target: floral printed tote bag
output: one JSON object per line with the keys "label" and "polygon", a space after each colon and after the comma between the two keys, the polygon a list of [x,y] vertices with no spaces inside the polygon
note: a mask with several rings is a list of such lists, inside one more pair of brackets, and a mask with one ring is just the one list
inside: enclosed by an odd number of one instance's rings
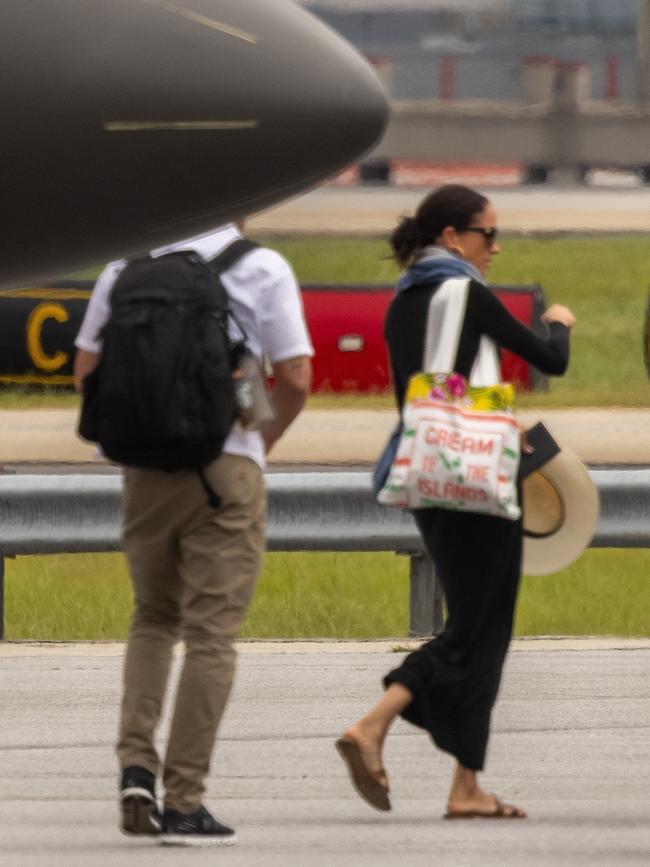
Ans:
{"label": "floral printed tote bag", "polygon": [[451,371],[456,355],[466,307],[469,281],[455,278],[446,281],[431,298],[423,370],[410,379],[402,414],[401,435],[386,479],[378,495],[379,503],[412,509],[434,507],[489,514],[515,520],[520,516],[516,485],[520,453],[520,429],[512,411],[513,389],[510,384],[500,383],[498,356],[493,342],[484,336],[469,380]]}

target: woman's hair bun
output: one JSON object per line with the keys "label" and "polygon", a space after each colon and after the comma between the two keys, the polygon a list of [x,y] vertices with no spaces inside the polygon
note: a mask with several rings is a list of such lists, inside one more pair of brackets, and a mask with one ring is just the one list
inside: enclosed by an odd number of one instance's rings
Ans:
{"label": "woman's hair bun", "polygon": [[390,237],[389,241],[392,248],[394,257],[398,263],[404,265],[408,264],[414,253],[422,244],[422,234],[418,225],[416,218],[412,216],[402,216],[398,221],[398,225],[393,231]]}

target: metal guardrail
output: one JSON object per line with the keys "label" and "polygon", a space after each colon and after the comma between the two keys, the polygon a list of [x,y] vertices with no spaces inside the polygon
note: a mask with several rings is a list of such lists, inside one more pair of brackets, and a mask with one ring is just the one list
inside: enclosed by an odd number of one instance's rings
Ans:
{"label": "metal guardrail", "polygon": [[[268,549],[272,551],[392,551],[410,556],[410,635],[434,635],[441,627],[442,603],[431,562],[423,552],[421,540],[410,513],[378,505],[371,492],[369,473],[347,472],[317,472],[309,473],[269,473],[266,478],[269,497]],[[3,634],[4,558],[32,554],[120,551],[122,477],[115,475],[0,475],[0,639]],[[650,547],[650,469],[596,469],[589,471],[600,493],[601,512],[592,547]]]}

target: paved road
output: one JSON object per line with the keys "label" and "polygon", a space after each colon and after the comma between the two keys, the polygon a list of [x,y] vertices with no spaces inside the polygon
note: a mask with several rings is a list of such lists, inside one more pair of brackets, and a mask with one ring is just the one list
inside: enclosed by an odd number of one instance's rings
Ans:
{"label": "paved road", "polygon": [[385,753],[393,791],[394,812],[387,815],[374,812],[354,796],[332,744],[342,727],[378,696],[380,676],[400,658],[385,645],[246,644],[240,658],[239,677],[208,784],[208,800],[219,816],[237,826],[240,841],[236,848],[185,853],[122,837],[116,830],[115,773],[113,749],[122,645],[60,647],[0,646],[0,706],[3,712],[0,776],[1,867],[159,867],[191,863],[193,867],[217,863],[225,867],[426,867],[612,867],[650,864],[650,809],[648,805],[648,772],[650,768],[650,643],[644,642],[598,643],[599,649],[571,650],[588,642],[515,642],[497,707],[486,782],[491,789],[528,807],[529,821],[449,823],[440,820],[451,765],[449,758],[433,750],[424,734],[399,721]]}
{"label": "paved road", "polygon": [[[300,416],[272,453],[272,464],[367,464],[374,461],[383,447],[396,418],[394,411],[308,410]],[[548,410],[525,410],[517,413],[523,422],[531,424],[542,418],[562,444],[576,452],[586,463],[650,464],[650,409],[552,409]],[[94,462],[95,448],[79,441],[75,434],[76,410],[22,411],[0,411],[0,464],[30,461],[65,462]]]}
{"label": "paved road", "polygon": [[[501,229],[507,232],[604,232],[650,232],[650,189],[592,188],[577,187],[561,188],[541,188],[520,187],[506,190],[492,189],[483,190],[496,206]],[[385,234],[394,227],[399,214],[413,212],[427,190],[384,187],[354,188],[323,187],[280,205],[251,219],[249,223],[251,231],[333,233]]]}

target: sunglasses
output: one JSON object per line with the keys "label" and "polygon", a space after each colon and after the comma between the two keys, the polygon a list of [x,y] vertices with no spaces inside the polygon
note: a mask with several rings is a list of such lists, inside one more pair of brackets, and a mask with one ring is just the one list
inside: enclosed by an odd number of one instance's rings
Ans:
{"label": "sunglasses", "polygon": [[464,231],[477,233],[483,235],[487,243],[491,245],[495,243],[498,237],[498,229],[495,227],[491,228],[475,227],[467,227]]}

